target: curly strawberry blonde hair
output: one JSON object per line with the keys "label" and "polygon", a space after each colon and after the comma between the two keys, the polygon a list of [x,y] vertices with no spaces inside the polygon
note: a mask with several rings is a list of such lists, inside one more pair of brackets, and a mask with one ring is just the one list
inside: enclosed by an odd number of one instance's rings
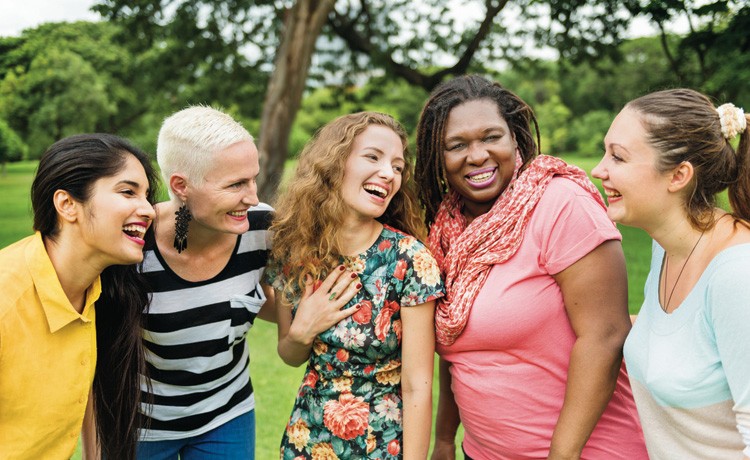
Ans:
{"label": "curly strawberry blonde hair", "polygon": [[289,299],[294,296],[295,286],[303,286],[306,275],[310,275],[314,281],[321,279],[336,266],[341,263],[342,253],[339,240],[339,234],[347,209],[341,193],[345,164],[350,154],[355,138],[371,125],[379,125],[392,129],[401,138],[406,164],[402,173],[402,185],[392,199],[386,211],[376,220],[425,241],[426,231],[411,183],[412,165],[409,157],[407,135],[402,125],[389,115],[375,112],[360,112],[339,117],[322,127],[303,149],[295,174],[284,193],[279,196],[275,206],[277,210],[271,229],[273,236],[272,259],[284,266],[285,285],[284,292]]}

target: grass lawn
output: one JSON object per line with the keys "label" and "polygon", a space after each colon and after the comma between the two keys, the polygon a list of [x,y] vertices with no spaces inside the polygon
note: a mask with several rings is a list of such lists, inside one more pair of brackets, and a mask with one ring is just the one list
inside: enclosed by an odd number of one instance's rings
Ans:
{"label": "grass lawn", "polygon": [[[250,332],[249,345],[251,352],[251,367],[257,407],[256,413],[257,459],[262,460],[278,458],[278,448],[282,433],[288,419],[304,368],[291,368],[281,361],[276,352],[276,330],[274,325],[259,320]],[[0,229],[0,249],[32,233],[29,190],[36,166],[34,162],[8,164],[6,177],[0,177],[0,218],[3,225]],[[650,239],[643,231],[627,227],[620,227],[623,237],[623,245],[628,266],[630,303],[630,313],[637,313],[643,298],[643,286],[648,269],[650,257]],[[566,157],[567,161],[578,165],[589,172],[598,159]],[[437,402],[437,377],[434,389],[434,402]],[[80,449],[72,459],[80,460]],[[287,163],[287,171],[294,166]]]}

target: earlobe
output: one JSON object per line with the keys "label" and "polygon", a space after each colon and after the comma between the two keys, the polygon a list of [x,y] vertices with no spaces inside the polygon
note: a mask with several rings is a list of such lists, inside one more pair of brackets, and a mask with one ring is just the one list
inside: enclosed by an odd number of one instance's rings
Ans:
{"label": "earlobe", "polygon": [[169,182],[169,186],[173,194],[183,202],[185,202],[187,193],[188,183],[187,179],[184,175],[177,173],[170,175]]}
{"label": "earlobe", "polygon": [[677,192],[685,188],[691,182],[694,175],[694,169],[692,164],[688,161],[684,161],[673,169],[670,175],[670,180],[668,190],[671,192]]}
{"label": "earlobe", "polygon": [[79,208],[78,203],[66,190],[57,190],[53,196],[53,202],[58,215],[64,220],[71,223],[76,222]]}

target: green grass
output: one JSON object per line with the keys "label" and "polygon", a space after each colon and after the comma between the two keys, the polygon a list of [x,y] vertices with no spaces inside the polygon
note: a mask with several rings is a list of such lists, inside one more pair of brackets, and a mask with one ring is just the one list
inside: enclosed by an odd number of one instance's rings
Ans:
{"label": "green grass", "polygon": [[[279,442],[290,413],[304,369],[289,367],[282,362],[276,352],[276,326],[259,320],[249,334],[249,345],[251,352],[251,366],[256,402],[256,443],[257,459],[262,460],[278,458]],[[0,178],[0,220],[3,224],[0,230],[0,247],[4,247],[32,233],[29,191],[37,163],[25,162],[8,164],[6,176]],[[642,230],[620,226],[628,268],[630,301],[630,313],[637,313],[643,298],[643,286],[648,270],[650,255],[650,239]],[[566,160],[579,166],[589,172],[599,159],[566,156]],[[434,391],[434,402],[437,403],[437,364]],[[80,460],[80,446],[72,459]],[[291,162],[286,166],[287,174],[294,166]],[[458,442],[462,437],[462,431],[459,431]]]}

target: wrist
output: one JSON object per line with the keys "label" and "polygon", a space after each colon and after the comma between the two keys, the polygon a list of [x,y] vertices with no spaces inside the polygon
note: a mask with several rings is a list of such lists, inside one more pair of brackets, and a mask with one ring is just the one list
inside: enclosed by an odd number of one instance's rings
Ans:
{"label": "wrist", "polygon": [[287,335],[288,340],[297,345],[307,347],[311,347],[313,343],[316,336],[308,334],[303,328],[299,327],[295,327],[293,322]]}

